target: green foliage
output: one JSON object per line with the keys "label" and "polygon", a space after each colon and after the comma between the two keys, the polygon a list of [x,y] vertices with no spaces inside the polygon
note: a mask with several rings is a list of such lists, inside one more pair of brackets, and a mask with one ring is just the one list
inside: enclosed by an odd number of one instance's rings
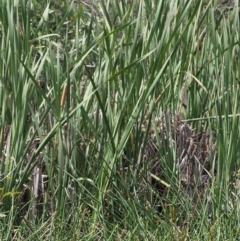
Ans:
{"label": "green foliage", "polygon": [[[239,43],[239,10],[237,6],[229,13],[213,1],[154,0],[112,1],[33,1],[11,1],[1,0],[0,5],[0,44],[1,48],[0,67],[0,150],[3,154],[0,161],[0,240],[7,240],[123,240],[236,240],[239,235],[239,186],[238,176],[239,162],[239,65],[238,61]],[[212,172],[212,182],[205,197],[197,204],[180,188],[179,169],[179,153],[173,141],[164,146],[158,132],[156,118],[161,116],[168,110],[179,113],[182,119],[192,125],[196,133],[210,130],[216,133],[216,173]],[[157,155],[153,158],[145,156],[150,132],[155,134]],[[151,172],[151,164],[157,157],[161,158],[165,180]],[[148,183],[150,177],[167,189],[165,195]]]}

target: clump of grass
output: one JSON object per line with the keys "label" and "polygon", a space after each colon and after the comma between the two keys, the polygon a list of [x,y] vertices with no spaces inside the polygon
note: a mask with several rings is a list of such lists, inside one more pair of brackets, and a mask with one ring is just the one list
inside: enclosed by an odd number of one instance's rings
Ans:
{"label": "clump of grass", "polygon": [[[44,6],[44,12],[39,8],[38,1],[14,3],[6,0],[0,3],[1,52],[0,71],[1,131],[0,150],[3,154],[0,163],[0,188],[1,202],[0,211],[2,240],[30,240],[41,238],[48,240],[94,240],[98,239],[129,240],[135,239],[154,240],[210,239],[215,240],[235,239],[238,235],[238,172],[239,164],[238,137],[239,133],[238,80],[239,71],[237,54],[239,50],[237,32],[239,28],[238,9],[237,5],[227,14],[217,2],[193,1],[138,1],[97,1],[93,4],[52,2]],[[169,110],[173,113],[179,113],[181,121],[185,120],[193,133],[215,133],[215,149],[210,168],[206,168],[195,151],[193,157],[211,178],[202,197],[198,199],[198,193],[193,197],[182,188],[180,167],[183,155],[191,145],[180,148],[170,127],[162,138],[159,123],[154,120]],[[205,152],[200,154],[207,155],[207,145],[203,146],[196,136],[188,135],[188,141]],[[154,151],[153,156],[146,154],[152,134],[155,140],[151,142]],[[151,172],[159,160],[160,172]],[[196,185],[199,180],[193,174],[192,179]],[[44,78],[44,89],[41,83]]]}

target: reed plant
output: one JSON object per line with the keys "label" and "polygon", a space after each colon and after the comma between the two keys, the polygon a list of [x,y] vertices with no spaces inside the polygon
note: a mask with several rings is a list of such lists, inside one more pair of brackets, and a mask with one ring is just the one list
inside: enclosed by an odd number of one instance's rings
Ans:
{"label": "reed plant", "polygon": [[[240,159],[239,126],[239,9],[237,4],[230,10],[218,1],[146,0],[53,1],[17,1],[1,0],[0,5],[0,44],[1,48],[0,63],[0,128],[1,132],[0,147],[1,156],[0,163],[0,240],[217,240],[237,240],[239,236],[239,187],[238,172]],[[202,198],[195,202],[181,186],[180,160],[181,154],[170,130],[166,134],[167,144],[163,145],[158,119],[167,113],[177,115],[181,122],[190,127],[194,134],[209,132],[216,139],[210,181]],[[154,134],[154,156],[148,155],[149,137]],[[151,171],[157,159],[161,161],[161,176]],[[158,183],[165,187],[163,192],[157,188]]]}

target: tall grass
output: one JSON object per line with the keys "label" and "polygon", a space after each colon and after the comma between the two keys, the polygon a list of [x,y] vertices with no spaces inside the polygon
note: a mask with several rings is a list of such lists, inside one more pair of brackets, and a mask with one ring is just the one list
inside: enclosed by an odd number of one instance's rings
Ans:
{"label": "tall grass", "polygon": [[[239,10],[237,5],[230,13],[215,1],[186,1],[180,0],[158,1],[145,0],[127,1],[97,1],[93,4],[89,3],[53,1],[44,3],[36,1],[4,1],[0,2],[1,53],[0,64],[1,137],[0,150],[3,154],[0,161],[0,219],[0,240],[32,240],[41,238],[47,240],[213,240],[236,240],[239,235],[239,205],[238,194],[239,142],[239,75],[238,53],[239,49]],[[166,148],[162,146],[156,119],[169,110],[173,113],[179,113],[182,120],[191,125],[195,132],[214,131],[216,138],[215,169],[212,173],[212,182],[205,197],[198,206],[180,187],[179,170],[179,155],[174,142],[170,141]],[[161,158],[165,180],[150,173],[155,157],[145,156],[150,132],[155,134],[157,155]],[[149,181],[151,177],[166,186],[167,194],[163,196]]]}

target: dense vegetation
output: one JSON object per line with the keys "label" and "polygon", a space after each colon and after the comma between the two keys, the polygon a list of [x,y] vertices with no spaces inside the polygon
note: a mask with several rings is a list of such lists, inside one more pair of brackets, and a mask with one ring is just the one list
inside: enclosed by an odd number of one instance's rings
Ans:
{"label": "dense vegetation", "polygon": [[216,1],[174,0],[121,0],[77,1],[1,0],[0,5],[0,44],[1,48],[0,67],[0,129],[1,133],[0,146],[1,155],[0,164],[0,240],[182,240],[238,240],[240,235],[239,170],[240,163],[239,122],[239,10],[237,5],[231,8]]}

